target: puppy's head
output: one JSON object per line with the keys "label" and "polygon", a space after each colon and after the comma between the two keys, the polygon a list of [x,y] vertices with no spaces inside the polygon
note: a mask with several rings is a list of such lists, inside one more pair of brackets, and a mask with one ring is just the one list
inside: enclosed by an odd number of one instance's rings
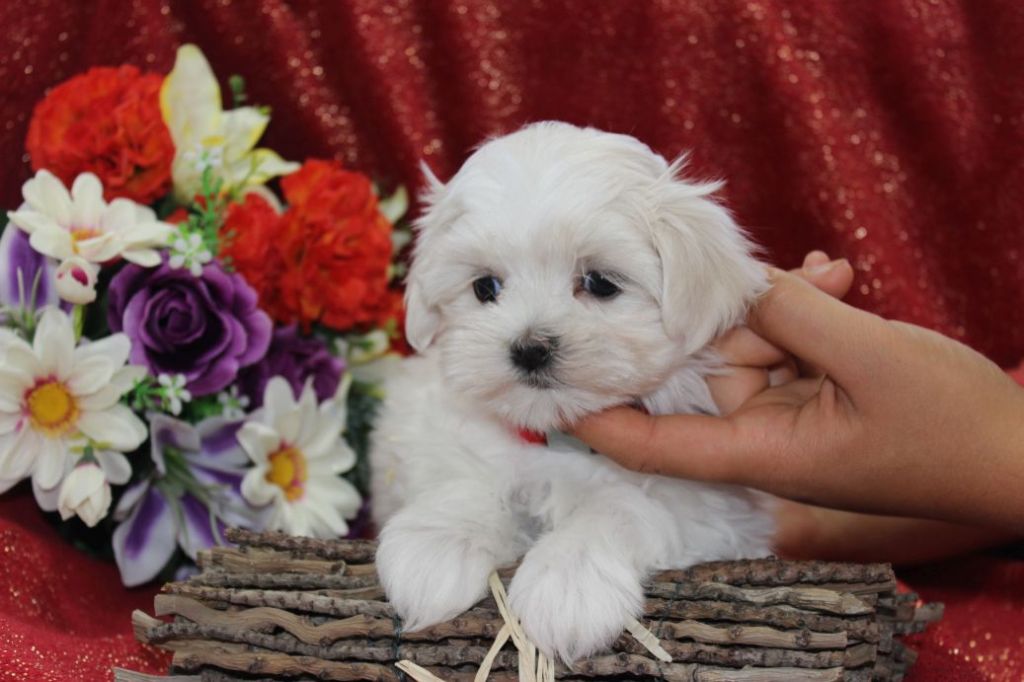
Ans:
{"label": "puppy's head", "polygon": [[483,405],[513,425],[540,430],[569,424],[583,415],[651,393],[719,333],[741,321],[746,307],[764,286],[763,269],[751,255],[751,246],[726,211],[709,197],[717,185],[689,183],[676,177],[680,164],[670,164],[634,138],[556,123],[541,123],[484,144],[446,186],[431,177],[426,211],[418,224],[418,241],[408,279],[406,328],[411,345],[421,351],[435,343],[440,347],[445,378],[454,390]]}

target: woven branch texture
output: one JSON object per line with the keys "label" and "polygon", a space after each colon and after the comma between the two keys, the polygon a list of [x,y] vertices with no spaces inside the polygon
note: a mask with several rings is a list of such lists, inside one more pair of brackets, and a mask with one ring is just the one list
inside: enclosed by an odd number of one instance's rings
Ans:
{"label": "woven branch texture", "polygon": [[[404,632],[377,582],[373,563],[375,543],[364,541],[325,541],[230,529],[228,536],[238,547],[215,548],[200,555],[201,572],[185,581],[169,583],[155,601],[155,617],[136,610],[132,619],[137,639],[174,652],[170,676],[154,677],[120,669],[114,673],[117,682],[213,682],[277,680],[376,680],[394,682],[410,679],[394,665],[405,660],[447,682],[472,682],[505,622],[491,597],[457,618],[417,632]],[[667,680],[672,682],[900,680],[915,660],[915,653],[901,642],[901,636],[921,631],[942,616],[942,604],[922,604],[914,593],[898,593],[890,565],[763,560],[710,563],[656,574],[647,585],[646,612],[642,624],[656,636],[672,662],[659,660],[631,635],[623,634],[610,653],[554,669],[559,680]],[[496,682],[518,682],[520,657],[511,643],[494,656],[486,679]]]}

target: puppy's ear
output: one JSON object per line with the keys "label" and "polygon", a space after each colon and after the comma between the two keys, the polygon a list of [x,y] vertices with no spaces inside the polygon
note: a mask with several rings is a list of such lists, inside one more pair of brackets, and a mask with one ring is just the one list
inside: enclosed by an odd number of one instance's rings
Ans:
{"label": "puppy's ear", "polygon": [[407,340],[416,351],[421,352],[431,344],[438,330],[441,321],[438,301],[431,294],[430,274],[434,259],[432,252],[443,222],[447,222],[445,203],[445,186],[424,161],[420,164],[426,183],[421,195],[423,213],[415,223],[416,239],[413,258],[406,280],[405,303],[406,307],[405,328]]}
{"label": "puppy's ear", "polygon": [[423,189],[422,200],[426,206],[431,206],[437,203],[444,191],[445,187],[444,183],[436,176],[430,167],[426,162],[421,160],[420,164],[420,169],[423,174],[426,185]]}
{"label": "puppy's ear", "polygon": [[682,343],[687,354],[698,351],[727,329],[742,322],[748,306],[768,287],[765,269],[754,256],[755,248],[725,209],[709,196],[720,187],[720,183],[690,183],[677,178],[676,174],[684,162],[680,158],[656,184],[654,202],[657,207],[652,226],[652,238],[662,263],[662,320],[668,336]]}
{"label": "puppy's ear", "polygon": [[408,342],[417,352],[422,352],[430,345],[440,325],[440,315],[436,305],[427,299],[421,286],[413,276],[417,268],[410,268],[405,297],[406,314],[405,321],[405,331]]}

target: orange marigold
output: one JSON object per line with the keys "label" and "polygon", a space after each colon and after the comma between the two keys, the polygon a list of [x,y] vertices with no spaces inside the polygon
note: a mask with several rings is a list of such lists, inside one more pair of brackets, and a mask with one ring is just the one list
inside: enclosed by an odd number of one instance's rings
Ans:
{"label": "orange marigold", "polygon": [[151,203],[167,193],[171,186],[171,164],[176,151],[159,109],[159,92],[163,79],[160,74],[142,73],[134,66],[97,67],[58,85],[36,106],[30,124],[26,145],[34,170],[47,168],[69,186],[81,172],[94,172],[103,183],[105,198],[125,197],[144,204]]}
{"label": "orange marigold", "polygon": [[269,312],[279,306],[278,298],[280,291],[275,283],[280,276],[283,265],[281,245],[278,237],[281,217],[270,203],[256,193],[247,193],[241,202],[229,204],[222,230],[221,256],[229,258],[231,267],[235,268],[258,293],[261,306]]}
{"label": "orange marigold", "polygon": [[389,285],[389,270],[392,256],[391,225],[378,209],[377,198],[367,177],[344,169],[336,162],[312,160],[281,181],[288,208],[282,215],[272,218],[273,207],[252,193],[228,212],[224,225],[229,237],[222,252],[259,293],[262,307],[279,323],[300,322],[306,329],[315,322],[336,330],[361,330],[384,325],[396,317],[395,292]]}

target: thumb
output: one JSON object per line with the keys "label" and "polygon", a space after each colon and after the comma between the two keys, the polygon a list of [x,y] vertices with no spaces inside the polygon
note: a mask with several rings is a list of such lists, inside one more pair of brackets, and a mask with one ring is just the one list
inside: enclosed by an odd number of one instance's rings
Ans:
{"label": "thumb", "polygon": [[881,318],[843,303],[800,278],[784,271],[771,269],[771,287],[757,302],[748,317],[748,326],[766,340],[801,359],[809,362],[843,382],[860,375],[865,364],[865,354],[873,352],[880,344],[874,342],[885,326]]}
{"label": "thumb", "polygon": [[676,477],[722,482],[736,482],[736,447],[737,433],[727,420],[716,417],[700,415],[678,415],[652,416],[630,407],[618,407],[585,417],[577,423],[572,432],[578,438],[627,469]]}
{"label": "thumb", "polygon": [[854,272],[852,267],[846,259],[840,259],[821,263],[805,261],[804,265],[798,270],[793,270],[789,272],[809,282],[819,289],[838,299],[844,298],[851,288],[854,278]]}

